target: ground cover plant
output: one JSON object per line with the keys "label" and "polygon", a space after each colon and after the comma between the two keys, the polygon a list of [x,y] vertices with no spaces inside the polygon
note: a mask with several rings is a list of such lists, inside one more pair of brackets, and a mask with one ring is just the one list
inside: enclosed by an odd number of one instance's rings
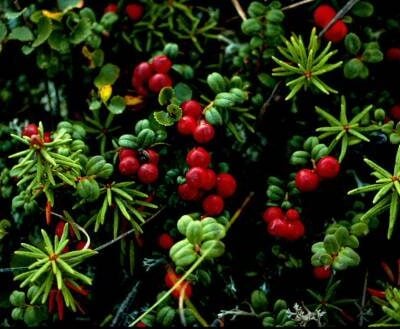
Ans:
{"label": "ground cover plant", "polygon": [[1,326],[35,326],[204,327],[321,326],[400,326],[400,254],[399,250],[400,156],[400,102],[397,78],[400,73],[400,6],[394,1],[332,0],[275,1],[123,0],[113,2],[84,0],[0,0],[0,320]]}

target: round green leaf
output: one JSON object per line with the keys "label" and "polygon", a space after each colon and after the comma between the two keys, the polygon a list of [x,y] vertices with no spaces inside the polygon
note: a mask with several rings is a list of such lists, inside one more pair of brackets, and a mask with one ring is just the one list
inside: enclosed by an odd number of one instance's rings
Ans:
{"label": "round green leaf", "polygon": [[108,104],[108,108],[111,113],[116,114],[122,114],[125,109],[126,105],[123,97],[121,96],[113,96],[111,99],[110,103]]}

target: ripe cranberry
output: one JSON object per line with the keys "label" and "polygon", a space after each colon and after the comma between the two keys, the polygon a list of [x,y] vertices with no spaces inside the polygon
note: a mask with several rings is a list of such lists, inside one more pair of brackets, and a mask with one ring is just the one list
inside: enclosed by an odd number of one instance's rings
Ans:
{"label": "ripe cranberry", "polygon": [[120,150],[119,148],[118,154],[119,160],[121,160],[126,157],[132,157],[137,158],[137,154],[138,155],[136,150],[127,148],[121,148]]}
{"label": "ripe cranberry", "polygon": [[297,221],[301,220],[300,214],[297,210],[292,208],[293,209],[288,209],[286,212],[286,218],[290,221]]}
{"label": "ripe cranberry", "polygon": [[33,135],[38,135],[39,133],[38,126],[36,124],[32,123],[30,123],[25,126],[22,132],[22,136],[26,136],[30,138]]}
{"label": "ripe cranberry", "polygon": [[210,142],[214,137],[215,133],[214,127],[210,124],[204,120],[200,120],[199,124],[198,125],[195,129],[193,133],[193,138],[194,136],[195,141],[201,144]]}
{"label": "ripe cranberry", "polygon": [[209,152],[207,150],[200,146],[201,147],[196,147],[190,150],[187,155],[186,158],[186,163],[187,163],[189,167],[201,167],[206,168],[210,165],[211,161],[211,156]]}
{"label": "ripe cranberry", "polygon": [[277,217],[270,221],[269,221],[267,229],[269,234],[273,236],[282,237],[287,235],[288,229],[288,223],[285,219],[280,217]]}
{"label": "ripe cranberry", "polygon": [[323,266],[315,267],[313,269],[313,275],[316,279],[321,280],[329,279],[331,277],[332,273],[332,271],[331,266],[327,265]]}
{"label": "ripe cranberry", "polygon": [[113,13],[117,13],[118,9],[118,5],[114,3],[111,3],[107,5],[104,10],[104,13],[113,12]]}
{"label": "ripe cranberry", "polygon": [[263,220],[267,223],[268,223],[276,218],[284,218],[285,216],[282,209],[279,207],[277,206],[267,207],[263,214]]}
{"label": "ripe cranberry", "polygon": [[135,326],[136,327],[142,328],[146,328],[148,326],[142,321],[138,322]]}
{"label": "ripe cranberry", "polygon": [[390,47],[392,48],[388,48],[386,52],[386,58],[389,60],[396,61],[400,61],[400,48],[396,47]]}
{"label": "ripe cranberry", "polygon": [[138,170],[140,166],[139,160],[136,158],[132,156],[127,156],[123,158],[122,158],[119,163],[119,171],[121,175],[128,176],[134,175]]}
{"label": "ripe cranberry", "polygon": [[177,124],[177,128],[178,132],[182,135],[192,135],[197,126],[197,122],[196,121],[193,117],[185,115],[186,116],[181,117]]}
{"label": "ripe cranberry", "polygon": [[200,190],[186,183],[185,183],[178,186],[178,193],[181,199],[187,201],[193,201],[198,200],[201,196]]}
{"label": "ripe cranberry", "polygon": [[314,191],[318,188],[320,179],[318,175],[316,174],[314,170],[308,169],[302,169],[297,172],[295,179],[295,183],[297,188],[302,192],[307,192]]}
{"label": "ripe cranberry", "polygon": [[324,36],[327,40],[332,42],[335,43],[342,41],[348,33],[348,29],[346,24],[341,20],[339,20],[330,28],[325,32]]}
{"label": "ripe cranberry", "polygon": [[227,173],[220,173],[217,177],[217,181],[216,186],[217,192],[221,197],[226,198],[231,196],[235,193],[237,186],[237,184],[235,179],[231,174]]}
{"label": "ripe cranberry", "polygon": [[167,56],[163,55],[159,55],[154,57],[151,63],[151,65],[154,71],[158,73],[167,73],[171,68],[173,64],[172,62]]}
{"label": "ripe cranberry", "polygon": [[332,156],[325,156],[319,160],[316,166],[316,172],[320,177],[321,178],[326,179],[330,179],[334,178],[339,174],[340,170],[340,164],[336,158]]}
{"label": "ripe cranberry", "polygon": [[127,15],[131,20],[135,22],[140,20],[142,17],[144,12],[144,8],[142,4],[136,3],[130,3],[132,4],[128,4],[125,9]]}
{"label": "ripe cranberry", "polygon": [[313,15],[315,25],[319,27],[324,27],[333,19],[336,14],[336,12],[334,8],[329,5],[325,4],[324,4],[317,7],[314,12]]}
{"label": "ripe cranberry", "polygon": [[142,152],[142,153],[145,159],[143,160],[148,163],[152,163],[156,165],[159,163],[159,153],[152,149],[147,149]]}
{"label": "ripe cranberry", "polygon": [[213,194],[209,195],[204,199],[202,203],[202,207],[206,215],[213,216],[219,215],[223,210],[224,208],[224,200],[218,195]]}
{"label": "ripe cranberry", "polygon": [[169,250],[172,246],[174,243],[174,241],[171,236],[167,233],[162,233],[158,238],[158,244],[162,249]]}
{"label": "ripe cranberry", "polygon": [[389,111],[390,115],[394,120],[399,121],[400,121],[400,104],[397,104],[393,106]]}
{"label": "ripe cranberry", "polygon": [[213,189],[216,184],[217,180],[217,176],[213,169],[209,169],[211,168],[206,168],[205,170],[205,174],[203,178],[203,183],[202,181],[201,189],[208,191],[212,189]]}
{"label": "ripe cranberry", "polygon": [[66,222],[62,220],[58,222],[55,229],[55,234],[60,238],[61,238]]}
{"label": "ripe cranberry", "polygon": [[167,287],[170,288],[176,283],[179,278],[177,274],[172,270],[167,270],[167,271],[164,277],[164,282]]}
{"label": "ripe cranberry", "polygon": [[153,71],[151,65],[147,62],[140,62],[134,69],[132,79],[132,84],[135,88],[143,82],[148,81],[153,74]]}
{"label": "ripe cranberry", "polygon": [[182,291],[184,288],[184,299],[190,299],[192,295],[192,287],[187,281],[183,281],[179,286],[172,291],[172,295],[176,298],[179,299]]}
{"label": "ripe cranberry", "polygon": [[152,92],[157,93],[163,88],[172,86],[172,81],[168,74],[161,73],[155,73],[149,80],[148,84],[149,88]]}
{"label": "ripe cranberry", "polygon": [[69,244],[67,244],[62,251],[62,253],[66,253],[70,251],[70,247],[67,245]]}
{"label": "ripe cranberry", "polygon": [[200,119],[203,109],[200,103],[195,100],[189,100],[182,103],[181,106],[183,113],[183,115],[187,115],[192,117],[196,119]]}
{"label": "ripe cranberry", "polygon": [[204,168],[200,167],[193,167],[188,170],[188,171],[185,176],[187,184],[197,189],[201,187],[206,178],[206,171]]}
{"label": "ripe cranberry", "polygon": [[81,250],[85,247],[86,243],[87,242],[80,240],[82,241],[78,241],[75,246],[75,250]]}
{"label": "ripe cranberry", "polygon": [[287,224],[287,231],[286,231],[284,236],[283,237],[289,240],[296,240],[304,236],[305,230],[305,228],[303,223],[301,220],[298,220],[294,221],[288,221]]}
{"label": "ripe cranberry", "polygon": [[150,184],[155,182],[158,178],[159,173],[158,168],[154,163],[145,163],[140,166],[138,172],[138,178],[141,183],[146,184]]}
{"label": "ripe cranberry", "polygon": [[44,132],[43,137],[43,142],[46,143],[50,143],[52,141],[51,132],[47,131],[48,132]]}

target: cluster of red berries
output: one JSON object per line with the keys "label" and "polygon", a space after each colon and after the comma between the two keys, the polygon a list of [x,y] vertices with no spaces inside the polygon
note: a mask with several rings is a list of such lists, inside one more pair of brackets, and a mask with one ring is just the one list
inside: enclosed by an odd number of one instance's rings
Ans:
{"label": "cluster of red berries", "polygon": [[158,55],[153,58],[150,62],[142,62],[135,66],[133,71],[132,78],[131,82],[133,87],[136,91],[138,95],[143,96],[147,96],[149,91],[154,93],[158,93],[163,87],[172,87],[172,79],[168,73],[173,65],[172,61],[165,55]]}
{"label": "cluster of red berries", "polygon": [[[32,136],[39,136],[39,130],[37,125],[33,123],[28,123],[24,128],[22,132],[22,136],[26,136],[30,138],[32,138]],[[52,140],[51,136],[51,132],[44,132],[42,142],[47,143],[51,142]]]}
{"label": "cluster of red berries", "polygon": [[195,147],[189,151],[186,157],[186,163],[188,164],[189,168],[185,176],[186,182],[178,186],[178,193],[181,199],[187,201],[197,201],[203,196],[205,192],[209,192],[215,188],[216,192],[210,194],[203,199],[202,204],[202,208],[206,215],[212,216],[219,215],[224,209],[224,199],[230,197],[235,193],[237,186],[235,178],[230,173],[220,173],[217,175],[213,169],[209,168],[211,161],[211,156],[209,152],[200,146],[199,147]]}
{"label": "cluster of red berries", "polygon": [[[172,294],[175,298],[179,299],[182,292],[183,289],[184,291],[185,299],[190,299],[192,295],[192,286],[185,280],[173,290]],[[173,270],[169,268],[166,273],[164,279],[165,285],[169,288],[173,287],[177,281],[181,278],[181,275],[176,274]]]}
{"label": "cluster of red berries", "polygon": [[[325,28],[332,19],[336,16],[336,12],[334,8],[326,4],[318,6],[315,10],[313,14],[314,22],[318,27]],[[327,40],[335,43],[341,41],[345,38],[348,33],[348,28],[346,24],[342,20],[338,20],[325,32],[324,36]]]}
{"label": "cluster of red berries", "polygon": [[288,209],[285,214],[281,207],[273,206],[266,209],[263,214],[263,219],[267,224],[267,230],[270,235],[283,238],[289,240],[296,240],[304,236],[305,230],[304,224],[301,220],[300,213],[295,209]]}
{"label": "cluster of red berries", "polygon": [[[57,238],[61,238],[66,222],[62,220],[61,220],[56,224],[55,231],[55,235],[59,237]],[[79,240],[74,243],[74,250],[82,250],[86,244],[86,242],[81,240]],[[69,230],[68,233],[71,238],[75,239],[76,237],[75,233],[71,226],[69,226]],[[70,250],[70,248],[68,244],[63,250],[63,253],[69,252]]]}
{"label": "cluster of red berries", "polygon": [[320,183],[320,180],[327,179],[331,179],[336,178],[340,171],[340,164],[336,158],[332,156],[325,156],[320,159],[317,163],[314,169],[309,169],[305,168],[298,171],[295,177],[295,183],[297,188],[302,192],[308,192],[315,191],[318,187]]}
{"label": "cluster of red berries", "polygon": [[[135,22],[139,21],[142,17],[144,13],[144,7],[142,4],[138,3],[131,3],[126,5],[125,10],[126,15],[133,21]],[[110,3],[105,7],[104,12],[105,13],[111,12],[116,13],[118,12],[118,5],[115,3]]]}
{"label": "cluster of red berries", "polygon": [[118,166],[120,174],[126,176],[131,176],[136,175],[140,183],[147,184],[151,184],[157,181],[159,174],[158,165],[159,159],[159,155],[154,149],[149,149],[137,151],[133,149],[125,148],[121,148],[119,151],[119,166]]}
{"label": "cluster of red berries", "polygon": [[181,106],[183,114],[181,118],[177,124],[177,129],[180,135],[188,136],[191,135],[197,143],[202,144],[208,143],[214,138],[215,134],[215,130],[213,126],[204,119],[203,112],[203,108],[200,103],[195,100],[189,100],[182,103]]}

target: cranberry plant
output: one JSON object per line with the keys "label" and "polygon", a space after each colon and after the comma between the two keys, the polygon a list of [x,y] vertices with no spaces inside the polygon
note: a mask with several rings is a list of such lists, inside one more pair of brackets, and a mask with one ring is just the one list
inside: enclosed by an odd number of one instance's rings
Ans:
{"label": "cranberry plant", "polygon": [[397,3],[362,0],[253,1],[123,0],[116,2],[72,0],[0,1],[0,197],[2,205],[0,212],[0,325],[7,326],[56,326],[60,325],[131,326],[329,326],[348,325],[395,326],[400,324],[399,224],[400,106],[395,79],[400,72],[400,17]]}

